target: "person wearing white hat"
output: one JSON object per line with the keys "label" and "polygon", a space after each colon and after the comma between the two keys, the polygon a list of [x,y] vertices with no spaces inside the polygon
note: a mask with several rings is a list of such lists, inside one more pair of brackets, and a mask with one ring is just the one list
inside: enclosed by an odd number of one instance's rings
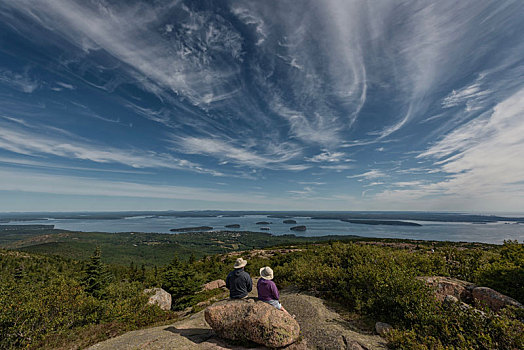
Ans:
{"label": "person wearing white hat", "polygon": [[234,264],[234,270],[229,273],[226,279],[226,287],[230,290],[230,299],[241,299],[247,297],[248,293],[252,291],[252,281],[250,276],[244,269],[247,263],[247,261],[239,257]]}
{"label": "person wearing white hat", "polygon": [[261,277],[257,283],[258,299],[271,305],[278,309],[283,311],[289,314],[283,307],[279,301],[279,293],[278,289],[275,284],[272,280],[274,276],[273,271],[269,266],[267,266],[260,269],[260,275]]}

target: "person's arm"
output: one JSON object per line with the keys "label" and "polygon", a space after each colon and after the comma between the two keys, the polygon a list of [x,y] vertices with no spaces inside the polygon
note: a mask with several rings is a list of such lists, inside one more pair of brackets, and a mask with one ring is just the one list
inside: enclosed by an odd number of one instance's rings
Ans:
{"label": "person's arm", "polygon": [[272,295],[275,300],[279,300],[279,293],[278,288],[277,288],[275,283],[273,282],[271,285],[271,287]]}
{"label": "person's arm", "polygon": [[247,285],[247,291],[250,292],[251,292],[253,287],[252,280],[249,274],[246,273]]}

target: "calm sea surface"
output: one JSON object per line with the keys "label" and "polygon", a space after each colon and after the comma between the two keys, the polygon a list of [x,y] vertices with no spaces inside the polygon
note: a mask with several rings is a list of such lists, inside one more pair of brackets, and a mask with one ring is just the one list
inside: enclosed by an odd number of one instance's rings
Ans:
{"label": "calm sea surface", "polygon": [[[297,225],[307,225],[307,232],[292,232],[289,228],[296,225],[282,224],[283,219],[268,218],[267,216],[253,215],[238,217],[208,217],[204,218],[186,217],[157,217],[139,216],[113,220],[84,219],[52,219],[40,221],[28,221],[23,224],[54,224],[56,228],[70,230],[90,232],[96,231],[103,232],[144,232],[171,233],[169,229],[176,228],[199,226],[211,226],[215,230],[268,232],[275,235],[292,234],[299,236],[352,235],[380,238],[395,238],[412,239],[493,243],[500,244],[509,239],[524,242],[524,224],[499,222],[483,224],[441,222],[411,221],[424,225],[420,227],[353,224],[336,220],[324,220],[296,217]],[[224,226],[230,224],[241,224],[240,229],[226,229]],[[256,225],[256,221],[267,221],[272,223],[268,225]],[[269,227],[270,231],[261,231],[260,226]]]}

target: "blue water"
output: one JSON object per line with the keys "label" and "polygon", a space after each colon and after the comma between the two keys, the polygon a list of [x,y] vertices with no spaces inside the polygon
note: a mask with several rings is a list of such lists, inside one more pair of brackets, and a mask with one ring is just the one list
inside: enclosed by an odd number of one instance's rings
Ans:
{"label": "blue water", "polygon": [[[410,239],[477,242],[501,244],[505,240],[517,240],[524,243],[524,224],[498,222],[485,224],[414,221],[423,225],[421,227],[353,224],[336,220],[323,220],[300,217],[292,218],[297,221],[297,225],[307,225],[307,232],[292,232],[289,228],[296,225],[282,224],[283,219],[268,218],[264,215],[249,215],[240,217],[154,217],[142,216],[113,220],[85,219],[52,219],[40,221],[27,221],[23,224],[54,224],[56,228],[69,230],[91,232],[144,232],[171,233],[169,229],[176,228],[198,226],[211,226],[215,230],[268,232],[275,235],[292,234],[299,236],[350,235],[379,238],[395,238]],[[230,224],[241,224],[240,229],[226,229],[224,226]],[[272,223],[268,225],[256,225],[256,221],[267,221]],[[260,231],[261,226],[269,227],[270,231]]]}

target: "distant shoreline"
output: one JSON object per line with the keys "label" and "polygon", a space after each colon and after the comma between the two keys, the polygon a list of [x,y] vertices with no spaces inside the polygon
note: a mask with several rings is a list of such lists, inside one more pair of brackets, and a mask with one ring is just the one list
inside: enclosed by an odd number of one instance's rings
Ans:
{"label": "distant shoreline", "polygon": [[443,212],[417,212],[407,211],[403,212],[375,211],[349,211],[345,212],[333,211],[219,211],[207,210],[205,211],[133,211],[111,212],[55,212],[44,213],[40,212],[26,213],[0,213],[0,223],[20,222],[52,219],[77,220],[115,220],[142,216],[165,217],[203,218],[222,217],[238,217],[256,215],[272,218],[309,218],[313,219],[352,220],[400,221],[466,222],[472,223],[479,222],[489,223],[500,221],[524,223],[524,216],[507,216]]}

